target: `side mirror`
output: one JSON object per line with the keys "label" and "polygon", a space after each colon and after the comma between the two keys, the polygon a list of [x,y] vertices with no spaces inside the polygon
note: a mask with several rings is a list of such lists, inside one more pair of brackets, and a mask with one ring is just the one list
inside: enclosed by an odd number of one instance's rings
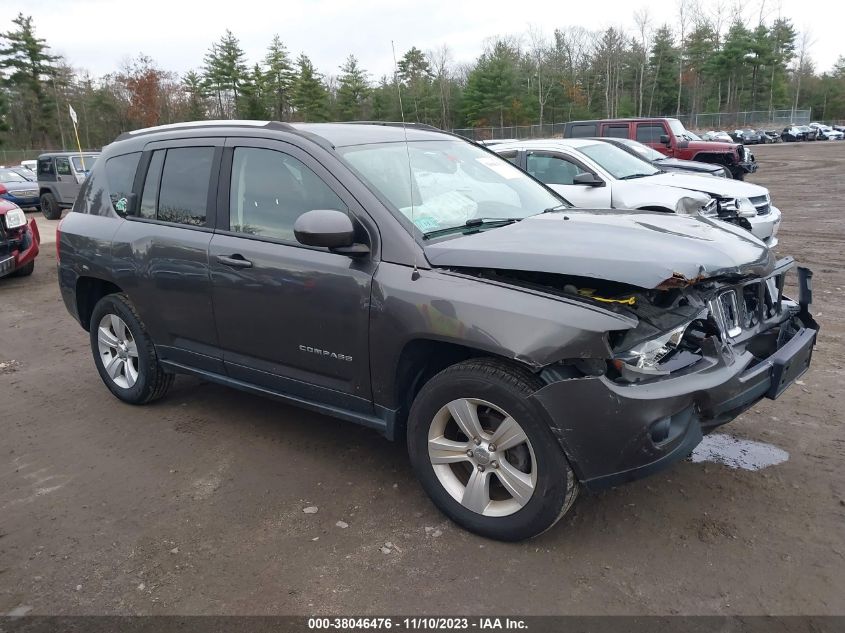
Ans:
{"label": "side mirror", "polygon": [[583,172],[576,175],[573,179],[573,184],[578,185],[582,185],[594,187],[600,187],[605,186],[604,181],[598,178],[594,173]]}
{"label": "side mirror", "polygon": [[352,221],[346,213],[335,210],[311,210],[298,217],[294,225],[294,234],[298,242],[306,246],[325,247],[337,253],[355,256],[368,253],[369,249],[366,245],[354,243],[355,231]]}
{"label": "side mirror", "polygon": [[670,139],[669,135],[665,134],[664,134],[659,137],[660,144],[661,142],[663,145],[670,146]]}

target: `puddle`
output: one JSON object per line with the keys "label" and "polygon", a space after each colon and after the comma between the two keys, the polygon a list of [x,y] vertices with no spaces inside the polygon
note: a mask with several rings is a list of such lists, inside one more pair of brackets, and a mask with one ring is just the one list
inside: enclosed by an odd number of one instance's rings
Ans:
{"label": "puddle", "polygon": [[705,437],[692,453],[691,462],[712,462],[722,464],[731,468],[755,471],[787,461],[789,457],[789,453],[771,444],[741,439],[725,434],[714,433]]}

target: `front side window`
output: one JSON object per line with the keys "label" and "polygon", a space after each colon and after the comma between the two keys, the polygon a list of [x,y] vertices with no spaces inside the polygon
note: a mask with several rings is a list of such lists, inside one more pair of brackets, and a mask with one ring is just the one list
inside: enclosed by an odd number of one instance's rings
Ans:
{"label": "front side window", "polygon": [[425,233],[463,226],[469,219],[523,218],[563,204],[562,200],[512,164],[470,143],[456,140],[440,140],[367,144],[338,148],[339,152],[350,166],[363,176],[370,186]]}
{"label": "front side window", "polygon": [[662,125],[656,124],[638,124],[636,130],[636,140],[642,143],[660,143],[660,137],[666,133]]}
{"label": "front side window", "polygon": [[230,229],[237,232],[295,242],[293,227],[297,218],[305,212],[318,209],[347,210],[346,206],[324,181],[302,162],[291,156],[275,150],[239,147],[234,152],[230,193]]}
{"label": "front side window", "polygon": [[596,143],[582,146],[577,149],[591,159],[600,167],[617,179],[630,179],[653,175],[661,172],[652,165],[652,164],[608,143]]}
{"label": "front side window", "polygon": [[204,226],[206,221],[209,188],[214,152],[214,147],[188,147],[154,151],[149,164],[141,199],[139,215],[145,218],[193,226]]}
{"label": "front side window", "polygon": [[140,151],[110,158],[104,163],[110,198],[114,209],[121,216],[126,214],[129,195],[132,191],[135,175],[141,154]]}
{"label": "front side window", "polygon": [[571,160],[559,155],[536,153],[529,153],[527,159],[527,171],[533,176],[545,184],[573,185],[575,176],[585,171]]}
{"label": "front side window", "polygon": [[56,169],[58,175],[71,175],[71,171],[70,164],[67,158],[56,158]]}

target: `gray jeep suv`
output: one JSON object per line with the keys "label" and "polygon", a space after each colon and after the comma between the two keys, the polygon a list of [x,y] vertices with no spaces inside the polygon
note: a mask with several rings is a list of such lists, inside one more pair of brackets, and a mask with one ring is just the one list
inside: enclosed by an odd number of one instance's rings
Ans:
{"label": "gray jeep suv", "polygon": [[808,368],[818,327],[808,311],[810,271],[798,268],[801,291],[797,302],[783,296],[784,275],[796,266],[789,257],[776,262],[771,251],[746,231],[710,218],[646,212],[573,210],[561,197],[508,162],[474,144],[424,126],[357,124],[292,124],[232,121],[172,125],[126,133],[105,149],[59,230],[59,285],[67,308],[88,332],[95,365],[108,390],[126,403],[144,404],[164,395],[177,373],[191,374],[231,387],[274,397],[406,439],[411,462],[426,492],[446,515],[467,529],[506,541],[531,537],[551,527],[571,505],[580,487],[594,490],[642,477],[689,455],[705,434],[765,397],[775,398]]}
{"label": "gray jeep suv", "polygon": [[60,218],[63,210],[71,207],[79,192],[82,183],[96,162],[99,154],[91,152],[78,153],[70,152],[51,152],[42,154],[38,157],[37,166],[37,173],[40,207],[45,218],[53,220]]}

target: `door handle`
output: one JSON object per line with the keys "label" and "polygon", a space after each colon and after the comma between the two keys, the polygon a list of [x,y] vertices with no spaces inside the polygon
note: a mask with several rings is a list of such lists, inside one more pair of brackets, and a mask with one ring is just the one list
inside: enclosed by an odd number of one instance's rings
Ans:
{"label": "door handle", "polygon": [[220,255],[216,257],[218,262],[225,265],[236,268],[248,268],[252,267],[252,262],[246,259],[241,254],[235,254],[231,256],[226,256]]}

